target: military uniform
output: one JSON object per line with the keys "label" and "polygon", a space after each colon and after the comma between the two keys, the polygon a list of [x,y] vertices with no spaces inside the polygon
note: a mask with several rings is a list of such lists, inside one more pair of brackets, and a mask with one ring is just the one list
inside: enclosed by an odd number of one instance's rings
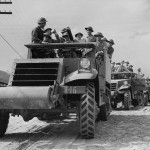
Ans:
{"label": "military uniform", "polygon": [[87,36],[86,41],[87,42],[96,42],[96,39],[94,35],[89,35],[91,36]]}
{"label": "military uniform", "polygon": [[34,43],[42,43],[43,39],[43,33],[44,33],[42,29],[38,26],[39,27],[37,27],[33,29],[31,34],[32,36],[31,40],[33,44]]}
{"label": "military uniform", "polygon": [[[74,51],[75,51],[72,47],[71,49],[67,48],[69,49],[59,49],[58,53],[59,57],[70,58],[76,58],[77,56]],[[69,37],[69,33],[68,35],[67,30],[63,32],[60,33],[62,33],[61,42],[62,43],[72,43],[75,41],[71,41]],[[68,36],[68,39],[65,39],[65,36]]]}
{"label": "military uniform", "polygon": [[[59,35],[56,33],[55,34],[56,41],[55,39],[52,39],[51,34],[52,34],[51,31],[53,29],[49,28],[47,29],[46,29],[44,33],[44,37],[43,42],[50,43],[59,43],[60,41]],[[40,54],[40,58],[55,58],[56,56],[55,50],[53,49],[45,49],[39,52],[42,54]]]}
{"label": "military uniform", "polygon": [[112,55],[114,51],[114,48],[111,46],[109,46],[107,52],[109,56],[110,60],[112,57]]}

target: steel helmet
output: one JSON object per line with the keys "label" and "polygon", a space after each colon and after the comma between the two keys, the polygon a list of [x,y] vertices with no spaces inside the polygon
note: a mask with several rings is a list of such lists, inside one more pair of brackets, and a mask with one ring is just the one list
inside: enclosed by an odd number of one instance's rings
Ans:
{"label": "steel helmet", "polygon": [[104,37],[102,33],[100,32],[99,32],[94,35],[95,37],[99,36]]}
{"label": "steel helmet", "polygon": [[113,40],[111,39],[108,41],[113,44],[115,44]]}
{"label": "steel helmet", "polygon": [[94,32],[92,27],[90,26],[86,27],[85,26],[85,30],[91,30],[89,31]]}
{"label": "steel helmet", "polygon": [[40,19],[39,17],[38,24],[42,23],[46,23],[47,22],[45,18],[43,17],[41,17]]}
{"label": "steel helmet", "polygon": [[79,35],[83,36],[84,35],[80,32],[79,32],[75,34],[75,36],[76,38],[78,34]]}

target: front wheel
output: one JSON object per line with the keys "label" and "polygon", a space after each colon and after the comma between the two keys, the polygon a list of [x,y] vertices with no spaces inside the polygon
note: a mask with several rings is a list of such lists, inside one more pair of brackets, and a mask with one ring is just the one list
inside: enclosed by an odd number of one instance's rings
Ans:
{"label": "front wheel", "polygon": [[130,91],[128,91],[124,93],[124,108],[125,110],[129,110],[131,107],[131,95]]}
{"label": "front wheel", "polygon": [[95,88],[93,83],[89,83],[88,82],[87,87],[86,93],[81,96],[80,111],[80,132],[82,137],[85,138],[89,139],[90,138],[94,138],[95,132],[95,126],[96,114],[96,110],[95,93]]}
{"label": "front wheel", "polygon": [[5,110],[0,110],[0,137],[3,137],[5,134],[6,130],[8,126],[9,120],[9,113],[5,112]]}
{"label": "front wheel", "polygon": [[148,104],[148,94],[144,94],[144,106],[147,106]]}

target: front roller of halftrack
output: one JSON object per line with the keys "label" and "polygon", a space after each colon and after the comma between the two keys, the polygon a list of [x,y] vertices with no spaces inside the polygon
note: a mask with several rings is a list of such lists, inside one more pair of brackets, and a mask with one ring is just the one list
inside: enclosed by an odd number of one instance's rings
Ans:
{"label": "front roller of halftrack", "polygon": [[95,132],[95,124],[96,114],[96,110],[95,93],[95,88],[93,83],[89,83],[88,82],[87,87],[86,93],[81,96],[80,111],[80,132],[82,137],[85,138],[94,138]]}

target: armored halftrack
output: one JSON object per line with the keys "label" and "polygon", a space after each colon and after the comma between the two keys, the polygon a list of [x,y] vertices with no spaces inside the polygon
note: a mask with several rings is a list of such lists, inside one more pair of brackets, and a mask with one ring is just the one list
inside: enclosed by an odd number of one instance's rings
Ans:
{"label": "armored halftrack", "polygon": [[116,73],[112,73],[111,76],[111,103],[113,108],[116,108],[118,103],[122,102],[125,110],[129,110],[133,104],[134,107],[140,105],[147,105],[149,97],[148,92],[146,89],[146,87],[145,78],[141,77],[137,77],[139,76],[135,73],[127,72],[120,72]]}
{"label": "armored halftrack", "polygon": [[[111,107],[110,103],[111,91],[110,87],[111,83],[111,72],[110,59],[109,59],[106,51],[104,50],[103,58],[99,57],[95,57],[96,43],[52,43],[50,44],[29,44],[25,45],[28,49],[28,55],[27,59],[23,59],[15,60],[12,69],[8,84],[8,86],[0,88],[0,136],[3,137],[6,131],[9,118],[9,114],[16,115],[21,115],[25,121],[30,121],[33,117],[37,117],[41,120],[45,120],[43,116],[47,116],[47,118],[55,117],[57,119],[62,118],[60,117],[67,118],[70,113],[76,113],[78,117],[79,121],[80,129],[80,133],[83,138],[93,138],[95,134],[95,122],[99,120],[107,120],[110,113]],[[32,58],[32,49],[36,49],[37,51],[50,50],[66,50],[68,51],[76,49],[84,49],[91,49],[91,52],[94,53],[93,57],[69,58],[61,58],[57,57],[53,58]]]}

